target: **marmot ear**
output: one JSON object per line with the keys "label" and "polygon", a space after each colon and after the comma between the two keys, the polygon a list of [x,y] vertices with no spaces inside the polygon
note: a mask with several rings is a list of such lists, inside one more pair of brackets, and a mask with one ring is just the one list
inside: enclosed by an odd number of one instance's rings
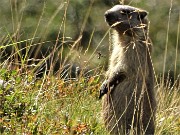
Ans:
{"label": "marmot ear", "polygon": [[138,12],[139,16],[138,14],[138,20],[142,20],[146,17],[148,13],[145,11],[140,11]]}

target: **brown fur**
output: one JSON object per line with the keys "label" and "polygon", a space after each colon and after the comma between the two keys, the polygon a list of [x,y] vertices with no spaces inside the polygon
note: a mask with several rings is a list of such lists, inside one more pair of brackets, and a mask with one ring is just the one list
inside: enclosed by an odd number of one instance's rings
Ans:
{"label": "brown fur", "polygon": [[148,21],[146,17],[147,12],[143,10],[129,6],[123,5],[117,5],[105,13],[106,22],[114,29],[113,34],[113,48],[110,60],[109,68],[107,72],[106,79],[102,85],[100,92],[100,98],[104,95],[103,100],[103,116],[107,130],[112,134],[116,135],[131,134],[154,134],[155,128],[155,119],[156,103],[154,91],[154,75],[153,68],[150,55],[151,49],[151,44],[150,40],[148,36]]}

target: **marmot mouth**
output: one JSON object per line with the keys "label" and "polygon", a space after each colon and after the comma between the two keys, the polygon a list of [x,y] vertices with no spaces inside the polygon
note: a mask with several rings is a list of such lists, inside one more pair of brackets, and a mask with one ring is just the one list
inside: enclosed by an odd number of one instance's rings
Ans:
{"label": "marmot mouth", "polygon": [[119,19],[117,14],[116,16],[116,14],[112,12],[106,11],[104,17],[105,15],[105,21],[111,26],[114,24],[119,22],[120,18]]}

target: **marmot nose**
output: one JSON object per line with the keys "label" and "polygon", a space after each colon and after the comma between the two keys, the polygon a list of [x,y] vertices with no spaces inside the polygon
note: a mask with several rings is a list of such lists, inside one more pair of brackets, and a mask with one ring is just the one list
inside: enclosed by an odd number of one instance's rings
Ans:
{"label": "marmot nose", "polygon": [[115,14],[115,12],[107,11],[106,11],[104,15],[106,20],[106,22],[108,22],[110,24],[114,23],[119,20],[118,19],[116,12]]}

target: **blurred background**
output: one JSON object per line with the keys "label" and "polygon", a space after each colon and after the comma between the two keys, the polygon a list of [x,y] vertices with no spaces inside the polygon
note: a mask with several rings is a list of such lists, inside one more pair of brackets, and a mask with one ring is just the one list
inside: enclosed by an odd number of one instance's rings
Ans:
{"label": "blurred background", "polygon": [[[107,32],[109,28],[104,20],[104,12],[116,4],[121,3],[133,6],[147,10],[149,12],[150,28],[150,36],[154,45],[152,57],[156,72],[156,73],[161,74],[164,72],[168,73],[169,72],[177,77],[180,72],[180,38],[179,34],[180,18],[180,0],[153,0],[149,1],[143,0],[125,0],[123,1],[113,0],[42,0],[0,0],[0,34],[1,48],[0,59],[1,63],[11,55],[11,61],[17,56],[13,55],[18,50],[18,57],[25,58],[29,61],[30,58],[39,59],[46,57],[52,52],[58,52],[50,56],[54,64],[55,70],[59,69],[66,58],[67,54],[70,57],[67,61],[72,64],[76,63],[78,65],[82,66],[84,63],[89,62],[86,66],[91,67],[101,66],[107,68],[109,49],[109,35]],[[25,45],[25,49],[19,50],[24,47]]]}

